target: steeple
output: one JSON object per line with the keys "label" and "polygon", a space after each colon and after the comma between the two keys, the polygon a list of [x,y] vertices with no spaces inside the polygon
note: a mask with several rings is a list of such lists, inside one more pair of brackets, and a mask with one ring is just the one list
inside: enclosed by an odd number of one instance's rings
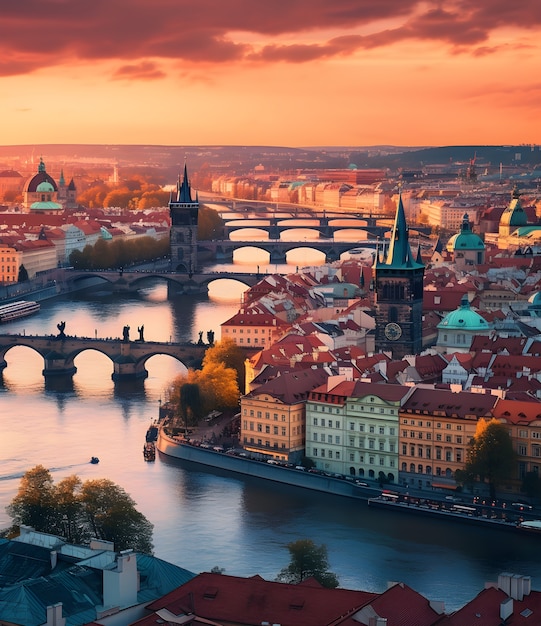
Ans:
{"label": "steeple", "polygon": [[188,177],[186,161],[185,160],[184,167],[183,178],[181,182],[180,175],[177,184],[177,195],[176,202],[185,203],[193,203],[194,201],[191,196],[191,190]]}
{"label": "steeple", "polygon": [[59,186],[64,187],[65,185],[65,181],[63,169],[61,169],[61,171],[59,181]]}
{"label": "steeple", "polygon": [[400,194],[388,251],[386,259],[382,265],[391,266],[394,268],[409,268],[424,267],[423,264],[414,259],[408,239],[409,232],[407,227],[402,199]]}

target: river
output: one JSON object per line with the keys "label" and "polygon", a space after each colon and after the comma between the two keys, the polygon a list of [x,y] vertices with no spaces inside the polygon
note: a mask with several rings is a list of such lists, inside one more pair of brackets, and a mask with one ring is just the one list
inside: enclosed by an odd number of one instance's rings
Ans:
{"label": "river", "polygon": [[[165,398],[171,379],[184,368],[172,358],[155,356],[146,364],[150,376],[141,384],[116,389],[111,379],[112,364],[105,356],[90,350],[77,357],[73,388],[57,392],[44,387],[42,358],[28,348],[15,348],[9,351],[0,389],[0,529],[10,524],[5,508],[16,492],[23,472],[40,463],[51,470],[55,481],[74,473],[83,479],[107,477],[123,487],[135,500],[138,508],[154,525],[155,555],[197,573],[219,565],[227,574],[243,576],[258,574],[271,581],[290,561],[286,543],[305,537],[327,545],[331,570],[337,574],[342,587],[383,592],[388,581],[402,581],[432,600],[443,600],[448,610],[461,606],[504,571],[532,576],[534,589],[541,585],[541,537],[527,537],[370,509],[364,504],[180,464],[159,458],[153,463],[144,463],[142,451],[146,429],[158,412],[159,401]],[[98,291],[76,294],[42,303],[40,314],[2,326],[0,332],[55,333],[58,322],[66,320],[66,333],[94,337],[120,336],[124,325],[130,325],[133,339],[138,326],[144,323],[146,340],[196,340],[200,331],[214,330],[219,339],[219,324],[238,309],[238,301],[211,300],[205,296],[179,296],[168,298],[165,284],[155,284],[137,294],[117,296]],[[100,464],[90,465],[90,456],[99,456]]]}

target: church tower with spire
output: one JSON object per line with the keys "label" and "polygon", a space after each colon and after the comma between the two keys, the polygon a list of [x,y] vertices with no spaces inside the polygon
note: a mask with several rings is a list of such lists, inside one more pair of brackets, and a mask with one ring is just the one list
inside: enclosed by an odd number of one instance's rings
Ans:
{"label": "church tower with spire", "polygon": [[192,194],[189,182],[186,163],[185,162],[182,180],[178,177],[176,192],[171,194],[169,208],[171,221],[170,242],[171,265],[172,269],[181,272],[193,273],[197,271],[197,236],[199,203],[197,195],[195,200],[192,199]]}
{"label": "church tower with spire", "polygon": [[391,351],[394,359],[400,359],[407,355],[419,354],[422,349],[422,320],[424,265],[421,259],[419,247],[417,258],[413,256],[408,239],[408,231],[402,199],[400,195],[387,254],[377,255],[373,268],[376,316],[376,327],[375,346],[377,351]]}

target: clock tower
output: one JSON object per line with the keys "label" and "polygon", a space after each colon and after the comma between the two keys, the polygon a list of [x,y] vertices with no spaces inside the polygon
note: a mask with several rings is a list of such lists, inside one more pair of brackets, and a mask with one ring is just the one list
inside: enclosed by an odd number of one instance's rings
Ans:
{"label": "clock tower", "polygon": [[422,316],[424,265],[421,260],[420,248],[416,259],[414,258],[408,240],[408,230],[401,196],[400,196],[387,254],[377,252],[373,268],[374,280],[376,316],[376,327],[375,346],[377,351],[391,351],[394,359],[400,359],[407,355],[419,354],[422,349]]}
{"label": "clock tower", "polygon": [[171,266],[173,270],[193,274],[197,269],[197,236],[199,203],[197,195],[195,200],[192,199],[191,188],[189,183],[186,164],[185,163],[182,181],[178,178],[176,193],[171,195],[169,206],[171,223],[170,236],[170,244]]}

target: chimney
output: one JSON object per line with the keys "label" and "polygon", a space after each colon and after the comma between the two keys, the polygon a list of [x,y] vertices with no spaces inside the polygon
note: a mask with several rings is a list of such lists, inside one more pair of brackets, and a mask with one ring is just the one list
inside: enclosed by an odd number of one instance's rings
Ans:
{"label": "chimney", "polygon": [[58,557],[58,553],[54,550],[50,552],[50,559],[51,567],[51,571],[54,570],[57,564]]}
{"label": "chimney", "polygon": [[103,605],[105,608],[114,607],[128,607],[137,603],[138,581],[137,563],[136,554],[131,550],[126,550],[117,555],[116,568],[112,570],[103,570]]}
{"label": "chimney", "polygon": [[500,604],[500,618],[503,622],[513,614],[513,598],[509,597]]}
{"label": "chimney", "polygon": [[62,603],[57,603],[51,606],[47,606],[46,610],[47,620],[44,626],[65,626],[66,622],[65,618],[62,615]]}

